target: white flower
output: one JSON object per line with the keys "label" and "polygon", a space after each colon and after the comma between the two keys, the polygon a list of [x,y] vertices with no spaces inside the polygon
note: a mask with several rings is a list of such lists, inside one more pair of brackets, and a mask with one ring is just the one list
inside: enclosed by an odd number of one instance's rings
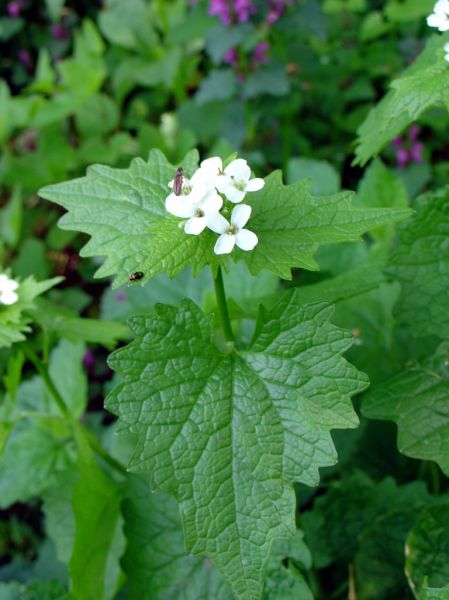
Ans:
{"label": "white flower", "polygon": [[209,219],[207,224],[209,228],[220,235],[214,247],[215,254],[229,254],[233,249],[235,244],[243,250],[248,251],[253,249],[258,242],[257,236],[252,232],[242,227],[248,222],[251,212],[251,206],[242,204],[233,209],[231,216],[230,223],[220,214],[218,213]]}
{"label": "white flower", "polygon": [[445,57],[444,55],[445,60],[449,62],[449,42],[444,45]]}
{"label": "white flower", "polygon": [[200,167],[194,174],[191,179],[192,185],[202,184],[208,187],[216,187],[217,177],[222,174],[222,162],[221,158],[217,157],[212,157],[201,162]]}
{"label": "white flower", "polygon": [[216,184],[218,191],[224,194],[228,200],[234,203],[241,202],[247,192],[252,192],[257,191],[263,188],[265,183],[263,179],[257,178],[250,180],[251,174],[250,168],[245,159],[236,159],[229,164],[224,170],[223,175],[217,177]]}
{"label": "white flower", "polygon": [[428,26],[438,28],[439,31],[443,32],[449,30],[449,0],[438,0],[433,9],[433,13],[427,17],[427,22]]}
{"label": "white flower", "polygon": [[178,196],[173,193],[166,198],[165,205],[167,212],[175,216],[188,219],[184,225],[184,231],[189,234],[198,235],[204,230],[208,222],[209,216],[217,214],[222,205],[223,201],[216,191],[205,186],[199,185],[194,186],[189,194],[185,196],[182,195]]}
{"label": "white flower", "polygon": [[0,304],[8,305],[12,305],[18,300],[18,296],[15,290],[20,286],[17,282],[9,278],[4,274],[0,274]]}

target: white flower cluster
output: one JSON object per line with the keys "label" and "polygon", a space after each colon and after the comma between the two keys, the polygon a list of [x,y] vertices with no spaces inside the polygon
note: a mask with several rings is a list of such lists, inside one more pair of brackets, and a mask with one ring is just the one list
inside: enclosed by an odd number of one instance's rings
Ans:
{"label": "white flower cluster", "polygon": [[[251,206],[244,204],[239,204],[248,192],[253,192],[262,189],[265,183],[263,179],[257,178],[250,179],[251,171],[246,161],[242,159],[235,159],[223,169],[222,161],[218,156],[203,161],[190,180],[180,174],[182,181],[180,188],[176,190],[175,179],[168,183],[174,191],[166,198],[165,205],[167,212],[179,218],[187,219],[184,224],[184,231],[188,234],[199,235],[206,227],[220,235],[214,247],[215,254],[227,254],[231,252],[235,245],[246,251],[252,250],[258,242],[257,236],[249,230],[244,228],[250,218]],[[230,202],[238,205],[233,208],[229,222],[220,212],[223,206],[223,198],[221,194]]]}
{"label": "white flower cluster", "polygon": [[[439,31],[444,32],[449,30],[449,0],[438,0],[434,6],[432,14],[427,17],[427,24],[431,27],[436,27]],[[444,45],[445,56],[445,60],[449,62],[449,42]]]}
{"label": "white flower cluster", "polygon": [[11,305],[15,303],[18,299],[18,295],[15,290],[20,286],[16,281],[11,279],[5,274],[0,274],[0,304],[7,305]]}

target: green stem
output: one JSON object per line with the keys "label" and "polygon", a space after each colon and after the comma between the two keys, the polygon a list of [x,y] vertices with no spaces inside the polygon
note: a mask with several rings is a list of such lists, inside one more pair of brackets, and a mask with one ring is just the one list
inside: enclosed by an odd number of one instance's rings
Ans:
{"label": "green stem", "polygon": [[228,309],[224,288],[222,272],[220,267],[218,267],[217,275],[214,279],[214,284],[219,315],[225,339],[228,342],[234,342],[234,337],[231,326]]}
{"label": "green stem", "polygon": [[98,440],[88,429],[84,427],[84,433],[87,437],[90,445],[94,452],[106,462],[110,466],[115,470],[125,477],[127,476],[127,472],[123,465],[111,456],[101,445]]}
{"label": "green stem", "polygon": [[25,355],[33,364],[43,380],[48,390],[58,406],[62,414],[66,417],[71,418],[70,412],[64,400],[59,392],[50,376],[46,366],[39,358],[29,345],[23,345],[22,349]]}
{"label": "green stem", "polygon": [[[73,418],[64,400],[55,385],[48,371],[47,366],[43,363],[30,346],[25,344],[21,347],[25,355],[35,367],[42,378],[50,394],[58,406],[62,414],[72,422]],[[105,451],[97,439],[87,428],[83,426],[84,432],[93,451],[109,465],[122,475],[127,476],[127,471],[120,463]]]}

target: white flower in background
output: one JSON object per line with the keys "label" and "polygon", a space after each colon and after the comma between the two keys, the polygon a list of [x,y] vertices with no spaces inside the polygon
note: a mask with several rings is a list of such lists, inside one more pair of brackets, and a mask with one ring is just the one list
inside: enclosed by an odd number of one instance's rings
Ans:
{"label": "white flower in background", "polygon": [[248,222],[251,212],[251,206],[242,204],[234,208],[231,215],[230,223],[219,213],[209,218],[207,225],[209,229],[220,235],[214,247],[215,254],[227,254],[231,252],[236,245],[243,250],[248,251],[252,250],[258,242],[257,236],[252,232],[242,227]]}
{"label": "white flower in background", "polygon": [[449,62],[449,42],[444,45],[445,57],[444,55],[445,60]]}
{"label": "white flower in background", "polygon": [[18,300],[18,296],[15,290],[20,286],[16,281],[9,278],[4,274],[0,274],[0,304],[8,305],[12,305]]}
{"label": "white flower in background", "polygon": [[427,22],[428,26],[438,28],[439,31],[443,32],[449,30],[449,0],[438,0],[433,9],[433,13],[427,17]]}
{"label": "white flower in background", "polygon": [[224,170],[223,175],[217,177],[217,181],[216,186],[218,191],[224,194],[228,200],[234,203],[238,203],[242,201],[246,193],[257,191],[263,188],[265,183],[263,179],[259,178],[250,179],[251,175],[251,171],[245,159],[234,159]]}
{"label": "white flower in background", "polygon": [[217,179],[222,173],[223,167],[221,158],[217,157],[212,157],[201,162],[200,166],[190,180],[193,186],[200,184],[210,187],[216,187]]}
{"label": "white flower in background", "polygon": [[187,196],[182,195],[178,196],[173,193],[166,198],[165,205],[167,212],[177,217],[188,219],[184,225],[184,231],[189,234],[198,235],[204,230],[208,222],[208,218],[212,215],[218,214],[223,202],[223,200],[215,190],[199,184],[192,188],[191,192]]}

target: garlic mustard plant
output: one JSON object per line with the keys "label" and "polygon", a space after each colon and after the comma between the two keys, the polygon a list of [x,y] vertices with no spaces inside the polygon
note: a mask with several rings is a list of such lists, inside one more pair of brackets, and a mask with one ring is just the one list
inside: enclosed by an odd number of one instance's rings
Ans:
{"label": "garlic mustard plant", "polygon": [[17,302],[18,298],[16,291],[18,289],[19,285],[15,280],[11,279],[5,274],[0,274],[0,304],[7,305],[11,305]]}
{"label": "garlic mustard plant", "polygon": [[[220,235],[214,247],[215,254],[227,254],[231,252],[235,245],[246,251],[252,250],[259,241],[255,233],[243,228],[248,221],[251,214],[251,207],[247,205],[241,205],[240,210],[236,206],[232,212],[230,223],[219,211],[223,206],[223,198],[218,192],[222,193],[227,200],[235,204],[240,202],[245,197],[246,193],[261,190],[265,184],[264,180],[260,178],[251,179],[251,171],[245,159],[235,159],[224,168],[221,158],[213,157],[203,161],[190,179],[183,178],[180,196],[173,193],[169,194],[165,201],[165,209],[171,214],[177,217],[187,219],[184,224],[184,231],[188,234],[199,235],[206,227]],[[168,185],[172,188],[175,180],[171,180]]]}

